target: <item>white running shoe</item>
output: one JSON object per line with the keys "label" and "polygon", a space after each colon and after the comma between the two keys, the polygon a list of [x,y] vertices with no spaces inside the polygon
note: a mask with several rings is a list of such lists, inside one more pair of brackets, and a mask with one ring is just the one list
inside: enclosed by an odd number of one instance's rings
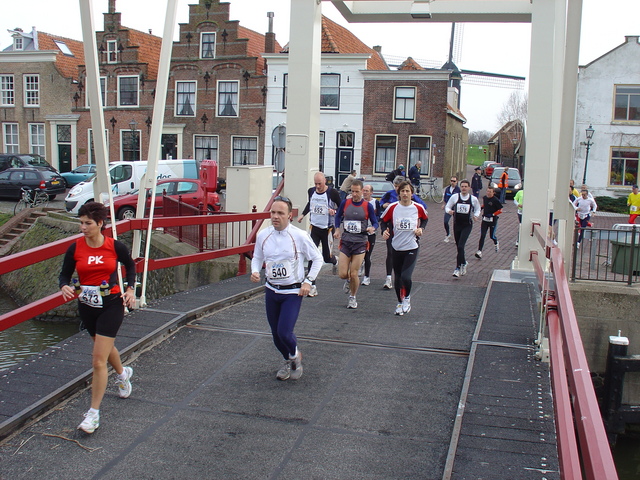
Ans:
{"label": "white running shoe", "polygon": [[461,275],[466,275],[467,271],[467,263],[465,263],[461,265],[460,270]]}
{"label": "white running shoe", "polygon": [[293,380],[298,380],[302,375],[303,371],[302,362],[301,364],[302,357],[301,353],[298,349],[296,356],[290,359],[290,378]]}
{"label": "white running shoe", "polygon": [[446,235],[443,241],[446,243],[449,243],[451,238],[451,235]]}
{"label": "white running shoe", "polygon": [[495,245],[495,252],[499,252],[499,243],[498,241]]}
{"label": "white running shoe", "polygon": [[116,383],[119,390],[119,394],[120,398],[127,398],[130,396],[132,389],[131,381],[130,381],[133,374],[133,369],[127,366],[123,368],[123,373],[125,374],[125,378],[121,380],[120,376],[116,376]]}
{"label": "white running shoe", "polygon": [[361,284],[361,285],[368,286],[370,285],[370,277],[364,276],[362,281]]}
{"label": "white running shoe", "polygon": [[383,286],[383,289],[390,290],[393,288],[391,276],[387,276],[386,280]]}
{"label": "white running shoe", "polygon": [[460,269],[458,268],[456,268],[453,273],[453,277],[460,277]]}
{"label": "white running shoe", "polygon": [[291,365],[292,361],[290,360],[285,360],[285,362],[283,366],[280,370],[278,370],[276,377],[279,380],[284,381],[289,379],[291,375]]}
{"label": "white running shoe", "polygon": [[349,309],[357,309],[358,303],[357,305],[356,297],[354,296],[350,296],[349,299],[347,307]]}
{"label": "white running shoe", "polygon": [[349,294],[350,292],[350,284],[349,280],[346,280],[343,286],[343,290],[345,294]]}
{"label": "white running shoe", "polygon": [[77,428],[89,434],[93,433],[99,426],[99,413],[93,413],[89,411],[84,414],[84,419],[80,425]]}
{"label": "white running shoe", "polygon": [[402,303],[398,303],[396,308],[395,311],[395,315],[401,316],[404,314],[403,309],[403,305]]}
{"label": "white running shoe", "polygon": [[475,257],[479,259],[483,258],[482,257],[482,252],[483,251],[479,250],[475,253]]}
{"label": "white running shoe", "polygon": [[311,286],[310,290],[307,296],[310,297],[314,297],[318,295],[318,293],[316,285],[311,285]]}
{"label": "white running shoe", "polygon": [[406,297],[403,299],[402,306],[403,313],[409,313],[411,309],[410,298],[411,297]]}

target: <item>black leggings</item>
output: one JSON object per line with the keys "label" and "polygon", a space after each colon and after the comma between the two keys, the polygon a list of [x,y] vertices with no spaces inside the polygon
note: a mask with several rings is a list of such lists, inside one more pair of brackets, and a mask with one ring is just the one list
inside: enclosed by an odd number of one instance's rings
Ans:
{"label": "black leggings", "polygon": [[[310,235],[312,240],[317,247],[320,243],[322,246],[322,251],[323,259],[325,263],[331,263],[335,265],[337,263],[337,259],[333,256],[331,251],[329,247],[328,238],[330,231],[327,229],[323,229],[312,225]],[[309,261],[308,265],[308,269],[311,270],[313,262]],[[315,280],[311,283],[315,284]]]}
{"label": "black leggings", "polygon": [[387,253],[385,263],[386,269],[386,273],[387,277],[392,275],[393,265],[393,256],[392,239],[390,236],[386,241]]}
{"label": "black leggings", "polygon": [[465,223],[460,223],[454,222],[454,236],[457,247],[457,268],[466,263],[465,254],[465,246],[472,229],[472,224],[464,222]]}
{"label": "black leggings", "polygon": [[364,276],[370,277],[371,260],[371,256],[373,249],[375,245],[376,237],[375,233],[372,235],[368,235],[369,248],[365,254],[364,261]]}
{"label": "black leggings", "polygon": [[495,216],[491,218],[493,218],[493,222],[481,221],[481,229],[478,250],[482,250],[484,246],[485,237],[488,229],[490,238],[494,242],[494,246],[498,244],[498,241],[496,233],[498,224],[499,217]]}
{"label": "black leggings", "polygon": [[394,283],[397,296],[399,302],[410,295],[412,286],[412,274],[416,264],[419,248],[411,250],[403,251],[392,250],[393,268],[395,275],[395,279]]}

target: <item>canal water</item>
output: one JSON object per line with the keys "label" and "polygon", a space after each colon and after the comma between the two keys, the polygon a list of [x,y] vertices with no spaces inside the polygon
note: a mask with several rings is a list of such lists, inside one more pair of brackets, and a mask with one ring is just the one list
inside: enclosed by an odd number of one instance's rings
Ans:
{"label": "canal water", "polygon": [[[54,345],[78,332],[78,324],[74,323],[44,322],[36,320],[29,320],[0,332],[0,370],[6,369],[27,358],[44,350],[48,347]],[[4,291],[0,291],[0,314],[4,314],[18,307],[18,306]]]}

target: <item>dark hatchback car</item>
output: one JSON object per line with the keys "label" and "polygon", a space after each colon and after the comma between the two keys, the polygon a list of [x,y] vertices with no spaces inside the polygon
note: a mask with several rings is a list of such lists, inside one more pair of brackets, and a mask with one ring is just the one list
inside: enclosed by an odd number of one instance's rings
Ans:
{"label": "dark hatchback car", "polygon": [[37,154],[0,154],[0,172],[10,168],[33,167],[42,170],[48,170],[58,174],[56,169],[49,164],[43,157]]}
{"label": "dark hatchback car", "polygon": [[22,195],[21,187],[25,187],[33,190],[37,189],[44,190],[49,196],[51,200],[57,195],[65,192],[65,186],[64,181],[58,173],[29,167],[30,168],[10,168],[0,173],[0,197],[19,200]]}

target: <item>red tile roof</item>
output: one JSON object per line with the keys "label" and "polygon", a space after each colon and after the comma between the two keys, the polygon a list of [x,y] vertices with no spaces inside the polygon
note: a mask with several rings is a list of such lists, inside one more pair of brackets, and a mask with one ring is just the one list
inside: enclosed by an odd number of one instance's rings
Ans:
{"label": "red tile roof", "polygon": [[148,64],[147,77],[149,79],[157,79],[158,69],[162,42],[162,38],[130,28],[125,28],[129,33],[129,42],[131,46],[138,46],[138,62]]}
{"label": "red tile roof", "polygon": [[[84,54],[83,43],[79,41],[63,37],[42,32],[38,32],[38,46],[39,50],[49,50],[58,52],[55,63],[56,67],[62,76],[66,78],[78,78],[78,66],[84,64]],[[65,43],[74,56],[65,55],[56,44],[54,40]]]}
{"label": "red tile roof", "polygon": [[422,66],[417,63],[412,57],[408,57],[400,66],[397,70],[426,70]]}
{"label": "red tile roof", "polygon": [[[322,21],[321,43],[322,53],[355,54],[371,54],[371,58],[367,59],[367,70],[390,70],[379,52],[369,47],[361,41],[352,33],[344,27],[323,16]],[[288,52],[288,44],[283,51],[283,53]]]}
{"label": "red tile roof", "polygon": [[[261,56],[261,53],[265,52],[265,35],[261,34],[242,26],[238,26],[237,38],[241,39],[245,38],[249,40],[247,46],[247,56],[252,57],[257,57],[258,59],[256,67],[256,71],[258,74],[262,74],[264,67],[264,60]],[[280,51],[282,48],[276,39],[275,46],[275,52]]]}

